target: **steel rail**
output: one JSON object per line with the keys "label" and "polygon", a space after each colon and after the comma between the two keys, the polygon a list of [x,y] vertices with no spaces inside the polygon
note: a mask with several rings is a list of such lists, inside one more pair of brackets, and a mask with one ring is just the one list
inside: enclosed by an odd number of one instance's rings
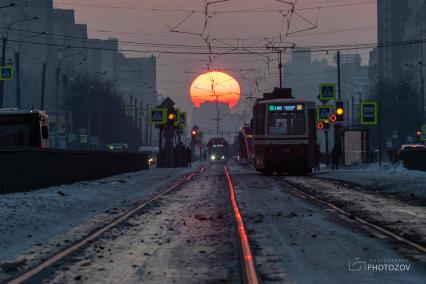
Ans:
{"label": "steel rail", "polygon": [[228,170],[226,166],[224,166],[224,171],[228,181],[229,190],[230,194],[230,198],[236,223],[237,231],[238,238],[240,242],[239,244],[243,258],[242,268],[243,266],[244,278],[245,282],[249,284],[258,284],[259,282],[256,271],[253,257],[250,245],[248,239],[247,231],[244,224],[243,218],[238,207],[234,189],[230,175]]}
{"label": "steel rail", "polygon": [[321,199],[315,196],[297,188],[291,184],[282,180],[281,182],[296,194],[303,198],[309,199],[316,202],[326,206],[343,215],[363,225],[370,227],[388,237],[395,240],[403,243],[423,253],[426,253],[426,247],[422,245],[409,240],[381,226],[368,221],[367,220],[347,211],[332,203]]}
{"label": "steel rail", "polygon": [[204,170],[204,166],[202,168],[188,175],[183,179],[178,181],[155,193],[150,196],[143,202],[129,209],[107,224],[101,227],[65,249],[57,253],[40,263],[13,279],[6,282],[9,284],[15,284],[22,283],[29,280],[47,268],[51,266],[60,260],[78,250],[91,241],[92,241],[107,231],[125,221],[135,213],[154,201],[155,201],[174,190],[185,183],[191,180],[198,172],[202,173]]}

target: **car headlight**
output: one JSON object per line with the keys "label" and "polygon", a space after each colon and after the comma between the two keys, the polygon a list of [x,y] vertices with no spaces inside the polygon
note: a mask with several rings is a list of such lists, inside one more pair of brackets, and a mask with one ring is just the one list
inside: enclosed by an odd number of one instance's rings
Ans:
{"label": "car headlight", "polygon": [[211,158],[211,160],[215,160],[216,159],[215,155],[212,155]]}
{"label": "car headlight", "polygon": [[225,158],[225,156],[221,156],[221,160],[224,160]]}

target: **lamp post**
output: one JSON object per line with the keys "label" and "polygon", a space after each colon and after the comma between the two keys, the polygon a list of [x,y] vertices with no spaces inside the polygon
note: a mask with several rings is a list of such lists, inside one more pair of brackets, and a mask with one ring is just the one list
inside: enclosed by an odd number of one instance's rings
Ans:
{"label": "lamp post", "polygon": [[420,78],[420,91],[421,93],[420,98],[421,110],[420,108],[421,116],[421,124],[423,125],[425,121],[425,97],[424,70],[424,65],[422,61],[420,61],[416,64],[410,63],[406,63],[405,66],[409,66],[418,69]]}
{"label": "lamp post", "polygon": [[45,57],[45,61],[43,62],[42,71],[42,78],[41,95],[40,110],[44,110],[45,104],[45,89],[46,71],[48,59],[49,56],[57,52],[72,48],[70,46],[66,46],[68,47],[56,49],[51,51],[47,53]]}
{"label": "lamp post", "polygon": [[47,31],[44,31],[39,34],[32,35],[25,38],[19,43],[19,47],[17,52],[15,52],[15,56],[16,74],[16,104],[19,109],[21,108],[21,58],[22,48],[28,39],[36,37],[40,35],[41,34],[47,34]]}
{"label": "lamp post", "polygon": [[[36,20],[39,18],[37,17],[31,17],[33,18],[26,19],[22,19],[14,21],[9,24],[6,29],[6,32],[2,39],[2,55],[0,64],[1,66],[5,65],[6,59],[6,49],[8,41],[9,34],[9,30],[13,27],[12,26],[18,23],[26,22]],[[0,79],[0,108],[3,108],[4,90],[4,81]],[[11,7],[12,6],[5,6],[1,8]]]}

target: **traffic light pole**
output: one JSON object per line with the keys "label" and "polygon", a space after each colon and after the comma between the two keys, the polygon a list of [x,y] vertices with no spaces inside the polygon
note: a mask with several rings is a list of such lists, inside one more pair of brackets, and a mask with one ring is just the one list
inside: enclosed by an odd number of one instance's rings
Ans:
{"label": "traffic light pole", "polygon": [[329,164],[329,137],[328,133],[329,134],[328,130],[325,130],[324,132],[326,140],[326,166],[330,165]]}
{"label": "traffic light pole", "polygon": [[[1,62],[1,66],[4,66],[5,64],[6,51],[7,37],[4,36],[2,39],[2,53]],[[3,101],[4,99],[4,81],[2,80],[0,80],[0,109],[4,107]]]}
{"label": "traffic light pole", "polygon": [[340,51],[337,51],[337,64],[338,86],[338,99],[341,100],[341,72],[340,55]]}

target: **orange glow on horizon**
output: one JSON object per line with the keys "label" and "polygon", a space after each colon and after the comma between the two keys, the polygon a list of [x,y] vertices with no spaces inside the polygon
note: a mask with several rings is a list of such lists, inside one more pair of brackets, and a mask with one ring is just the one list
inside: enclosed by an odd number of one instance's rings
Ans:
{"label": "orange glow on horizon", "polygon": [[225,73],[218,71],[211,71],[197,77],[193,82],[190,89],[190,94],[192,102],[198,109],[202,103],[208,102],[217,102],[228,103],[230,108],[232,108],[238,103],[240,96],[240,87],[238,81],[231,76]]}

